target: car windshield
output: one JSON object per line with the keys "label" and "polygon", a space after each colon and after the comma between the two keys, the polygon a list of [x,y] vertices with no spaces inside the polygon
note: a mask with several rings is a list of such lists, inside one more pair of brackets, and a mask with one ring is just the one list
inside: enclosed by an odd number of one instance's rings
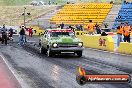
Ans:
{"label": "car windshield", "polygon": [[55,37],[64,36],[74,36],[74,33],[72,32],[51,32],[50,35],[51,37]]}

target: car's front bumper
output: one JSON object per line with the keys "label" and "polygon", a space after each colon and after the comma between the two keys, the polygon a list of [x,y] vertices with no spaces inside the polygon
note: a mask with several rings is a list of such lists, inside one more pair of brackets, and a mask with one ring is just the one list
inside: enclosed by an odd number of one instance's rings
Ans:
{"label": "car's front bumper", "polygon": [[51,48],[51,51],[56,52],[72,52],[83,51],[84,47],[66,47],[64,48],[60,47],[58,48]]}

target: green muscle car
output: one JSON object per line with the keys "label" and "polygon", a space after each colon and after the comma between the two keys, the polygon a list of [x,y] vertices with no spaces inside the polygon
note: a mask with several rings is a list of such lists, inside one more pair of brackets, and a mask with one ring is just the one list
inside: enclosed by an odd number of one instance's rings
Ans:
{"label": "green muscle car", "polygon": [[75,38],[74,31],[70,29],[47,29],[44,33],[44,34],[41,38],[39,43],[40,45],[40,53],[43,54],[47,54],[48,57],[50,57],[56,54],[67,53],[73,53],[78,55],[78,57],[81,57],[82,56],[83,46],[83,42],[81,42],[76,36]]}

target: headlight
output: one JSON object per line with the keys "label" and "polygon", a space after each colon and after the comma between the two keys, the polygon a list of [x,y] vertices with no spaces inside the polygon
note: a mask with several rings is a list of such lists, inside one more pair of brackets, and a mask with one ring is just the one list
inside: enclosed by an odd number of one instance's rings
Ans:
{"label": "headlight", "polygon": [[58,46],[55,42],[53,45],[53,47],[57,47]]}
{"label": "headlight", "polygon": [[78,46],[81,47],[84,45],[82,43],[78,43]]}

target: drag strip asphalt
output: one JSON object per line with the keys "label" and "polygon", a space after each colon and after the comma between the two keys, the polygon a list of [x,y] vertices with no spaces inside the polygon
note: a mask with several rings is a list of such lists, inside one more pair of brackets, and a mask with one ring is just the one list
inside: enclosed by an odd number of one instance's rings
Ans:
{"label": "drag strip asphalt", "polygon": [[1,45],[0,47],[0,51],[4,56],[12,67],[16,72],[19,77],[19,79],[24,81],[28,86],[24,88],[132,88],[132,83],[124,84],[87,84],[83,86],[78,85],[76,81],[76,71],[77,67],[81,65],[82,66],[86,69],[89,74],[110,74],[108,73],[115,74],[130,74],[132,77],[132,59],[131,61],[132,57],[130,56],[126,56],[116,55],[106,52],[97,51],[89,49],[85,49],[83,53],[83,57],[79,58],[78,57],[71,54],[72,55],[61,55],[53,57],[50,57],[50,58],[45,55],[39,54],[39,47],[37,46],[37,42],[36,44],[32,43],[27,43],[25,46],[21,47],[16,43],[12,43],[7,46]]}

